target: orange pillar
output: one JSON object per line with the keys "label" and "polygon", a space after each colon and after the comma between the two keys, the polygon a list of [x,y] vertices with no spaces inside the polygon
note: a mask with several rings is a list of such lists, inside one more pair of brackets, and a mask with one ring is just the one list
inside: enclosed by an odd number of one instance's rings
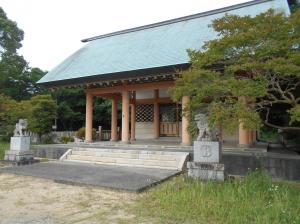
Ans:
{"label": "orange pillar", "polygon": [[[153,121],[154,127],[154,138],[157,139],[159,138],[160,132],[159,115],[159,106],[158,102],[155,102],[154,105],[154,117]],[[160,90],[156,89],[154,91],[154,97],[156,101],[159,97],[159,91]]]}
{"label": "orange pillar", "polygon": [[122,128],[121,139],[123,143],[128,143],[129,139],[129,95],[128,91],[123,91],[122,94]]}
{"label": "orange pillar", "polygon": [[135,129],[136,113],[136,104],[134,103],[132,104],[131,105],[131,133],[130,137],[131,141],[135,141],[136,140],[135,137]]}
{"label": "orange pillar", "polygon": [[117,105],[118,101],[117,98],[113,98],[112,101],[111,118],[111,141],[116,141],[118,140],[117,125]]}
{"label": "orange pillar", "polygon": [[252,132],[252,143],[256,142],[256,131],[254,129]]}
{"label": "orange pillar", "polygon": [[[244,123],[241,121],[240,120],[239,127],[239,146],[249,146],[250,143],[249,134],[250,131],[246,130],[244,127]],[[247,104],[247,102],[246,98],[242,96],[243,97],[239,97],[239,101],[243,104]]]}
{"label": "orange pillar", "polygon": [[254,131],[250,130],[248,132],[248,138],[249,140],[248,139],[249,143],[250,146],[253,142],[253,132]]}
{"label": "orange pillar", "polygon": [[92,142],[92,137],[93,119],[93,95],[89,93],[86,93],[86,117],[85,134],[85,142]]}
{"label": "orange pillar", "polygon": [[243,122],[240,122],[239,127],[239,145],[242,146],[249,146],[249,131],[244,128],[244,126]]}
{"label": "orange pillar", "polygon": [[[188,123],[189,125],[188,118],[186,116],[182,116],[182,144],[185,145],[191,145],[191,139],[190,135],[188,131]],[[187,105],[190,101],[190,97],[188,96],[183,96],[182,99],[182,111],[184,111]]]}

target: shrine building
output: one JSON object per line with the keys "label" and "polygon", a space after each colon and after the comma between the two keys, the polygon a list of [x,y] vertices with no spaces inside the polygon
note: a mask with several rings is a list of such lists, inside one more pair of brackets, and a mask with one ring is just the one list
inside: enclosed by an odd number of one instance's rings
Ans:
{"label": "shrine building", "polygon": [[[157,139],[163,137],[169,137],[180,138],[183,145],[190,145],[192,140],[187,130],[188,120],[182,115],[182,111],[190,100],[190,96],[184,96],[180,102],[173,102],[168,91],[175,83],[177,77],[177,71],[186,69],[190,66],[187,49],[200,49],[206,41],[218,38],[217,34],[210,25],[214,19],[222,17],[226,14],[235,14],[241,16],[254,16],[271,8],[279,12],[290,13],[289,6],[286,0],[256,0],[210,11],[138,27],[101,35],[81,40],[85,45],[45,75],[38,83],[44,87],[54,89],[60,87],[84,87],[86,95],[86,118],[85,122],[86,132],[85,141],[92,142],[93,114],[93,98],[98,97],[112,100],[111,117],[111,141],[118,141],[117,118],[117,105],[121,100],[122,109],[121,142],[126,143],[140,139]],[[223,133],[223,140],[236,142],[241,145],[248,145],[255,141],[255,131],[246,131],[241,123],[234,135]]]}

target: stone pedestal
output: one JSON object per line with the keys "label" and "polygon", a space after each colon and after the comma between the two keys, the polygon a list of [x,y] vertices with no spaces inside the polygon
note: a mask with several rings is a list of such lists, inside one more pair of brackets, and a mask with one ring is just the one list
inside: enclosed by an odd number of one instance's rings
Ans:
{"label": "stone pedestal", "polygon": [[203,180],[215,180],[224,181],[224,164],[220,164],[221,158],[221,146],[219,142],[213,141],[194,141],[194,162],[187,162],[188,174],[189,177],[197,178]]}
{"label": "stone pedestal", "polygon": [[194,162],[213,163],[219,163],[221,159],[221,145],[219,142],[215,141],[194,141]]}
{"label": "stone pedestal", "polygon": [[30,137],[28,136],[14,136],[16,137],[11,137],[10,148],[10,150],[5,151],[5,153],[4,160],[13,161],[17,161],[32,160],[34,156],[33,157],[33,153],[30,149]]}
{"label": "stone pedestal", "polygon": [[32,151],[28,150],[24,151],[26,150],[21,151],[17,150],[9,150],[5,151],[5,153],[4,160],[13,161],[17,161],[32,160],[34,158],[33,153]]}
{"label": "stone pedestal", "polygon": [[26,151],[30,149],[30,137],[28,136],[18,136],[16,137],[11,137],[10,142],[10,150],[22,151]]}
{"label": "stone pedestal", "polygon": [[188,175],[189,177],[198,178],[202,180],[213,180],[224,181],[224,164],[216,163],[206,163],[192,162],[188,162],[187,165],[188,171]]}

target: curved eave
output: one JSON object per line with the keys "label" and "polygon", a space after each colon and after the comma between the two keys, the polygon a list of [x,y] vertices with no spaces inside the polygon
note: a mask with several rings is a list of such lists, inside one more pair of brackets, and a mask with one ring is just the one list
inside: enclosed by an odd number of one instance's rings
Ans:
{"label": "curved eave", "polygon": [[38,83],[38,85],[42,86],[46,88],[62,87],[67,86],[78,86],[108,81],[121,80],[126,80],[136,78],[142,78],[146,76],[154,76],[158,74],[165,73],[175,73],[179,70],[186,69],[191,65],[188,63],[184,63],[186,64],[181,64],[169,66],[160,67],[154,68],[150,68],[137,70],[120,72],[114,73],[110,73],[104,74],[85,77],[76,78],[72,79],[67,79],[49,82]]}

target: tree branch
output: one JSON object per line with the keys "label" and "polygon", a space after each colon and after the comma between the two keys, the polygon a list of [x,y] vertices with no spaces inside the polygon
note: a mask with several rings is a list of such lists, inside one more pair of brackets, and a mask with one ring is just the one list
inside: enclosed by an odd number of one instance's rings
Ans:
{"label": "tree branch", "polygon": [[266,125],[274,128],[281,129],[283,131],[293,130],[297,130],[300,131],[300,127],[292,127],[284,126],[280,126],[273,124],[272,124],[265,120],[264,123]]}
{"label": "tree branch", "polygon": [[269,118],[270,108],[266,108],[267,112],[265,117],[264,124],[270,127],[276,128],[281,130],[284,131],[292,130],[296,130],[300,131],[300,127],[296,127],[282,126],[277,125],[270,123],[269,122]]}

